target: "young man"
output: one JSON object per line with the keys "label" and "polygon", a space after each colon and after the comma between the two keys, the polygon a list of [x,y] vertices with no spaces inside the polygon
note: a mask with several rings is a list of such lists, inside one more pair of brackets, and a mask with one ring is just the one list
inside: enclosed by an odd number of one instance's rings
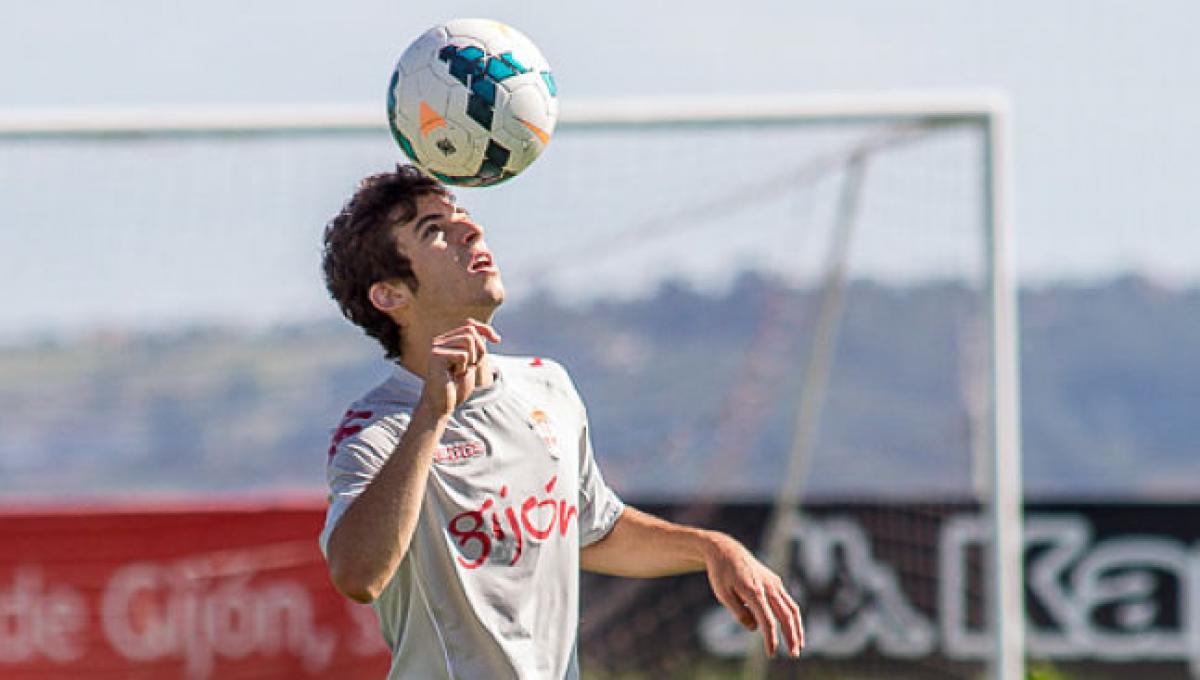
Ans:
{"label": "young man", "polygon": [[377,339],[397,366],[392,377],[352,406],[335,434],[328,467],[331,504],[320,540],[336,589],[355,601],[374,604],[393,657],[390,678],[577,678],[578,569],[636,578],[706,570],[716,597],[749,629],[762,631],[767,652],[774,655],[779,635],[794,657],[804,643],[799,610],[779,579],[730,536],[666,522],[624,505],[604,481],[592,453],[585,408],[564,369],[549,360],[502,357],[488,350],[501,339],[489,322],[505,296],[500,271],[483,238],[483,230],[442,186],[409,166],[367,178],[325,232],[324,265],[327,287],[347,317]]}

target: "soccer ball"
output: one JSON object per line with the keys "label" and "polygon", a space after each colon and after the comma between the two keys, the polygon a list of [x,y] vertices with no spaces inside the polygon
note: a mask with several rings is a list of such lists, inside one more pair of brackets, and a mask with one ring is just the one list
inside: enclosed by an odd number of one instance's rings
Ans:
{"label": "soccer ball", "polygon": [[458,19],[434,27],[415,40],[402,54],[393,72],[388,91],[388,119],[393,136],[406,155],[419,167],[445,184],[461,186],[489,186],[520,174],[541,152],[550,140],[558,115],[557,90],[549,65],[535,45],[518,31],[500,22],[483,19]]}

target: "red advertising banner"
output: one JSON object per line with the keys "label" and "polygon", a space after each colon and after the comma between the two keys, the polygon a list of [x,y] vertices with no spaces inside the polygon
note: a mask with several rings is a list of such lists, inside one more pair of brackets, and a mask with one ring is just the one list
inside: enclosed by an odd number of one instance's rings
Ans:
{"label": "red advertising banner", "polygon": [[319,500],[253,504],[163,504],[117,507],[0,510],[0,677],[7,679],[98,678],[146,679],[269,678],[385,678],[389,661],[371,608],[342,598],[331,586],[316,540],[324,518],[324,503]]}

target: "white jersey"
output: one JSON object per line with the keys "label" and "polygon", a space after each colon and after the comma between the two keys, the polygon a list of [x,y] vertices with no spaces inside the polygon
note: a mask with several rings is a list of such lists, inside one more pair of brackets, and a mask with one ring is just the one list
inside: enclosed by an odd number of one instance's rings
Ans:
{"label": "white jersey", "polygon": [[[573,679],[578,677],[576,653],[580,549],[606,536],[625,507],[606,485],[593,458],[585,409],[566,372],[552,361],[488,355],[498,379],[489,388],[475,391],[454,413],[436,450],[411,546],[388,585],[373,604],[393,658],[389,678]],[[408,424],[422,388],[421,379],[399,366],[392,377],[352,406],[335,435],[328,468],[331,501],[320,543],[324,552],[335,523],[391,456]]]}

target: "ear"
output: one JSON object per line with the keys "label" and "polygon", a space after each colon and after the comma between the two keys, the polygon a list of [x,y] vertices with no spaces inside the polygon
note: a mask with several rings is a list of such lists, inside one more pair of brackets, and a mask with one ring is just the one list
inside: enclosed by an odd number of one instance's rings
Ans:
{"label": "ear", "polygon": [[386,314],[391,314],[399,311],[407,307],[411,301],[412,297],[408,287],[401,283],[391,283],[379,281],[373,284],[368,291],[369,298],[373,306]]}

